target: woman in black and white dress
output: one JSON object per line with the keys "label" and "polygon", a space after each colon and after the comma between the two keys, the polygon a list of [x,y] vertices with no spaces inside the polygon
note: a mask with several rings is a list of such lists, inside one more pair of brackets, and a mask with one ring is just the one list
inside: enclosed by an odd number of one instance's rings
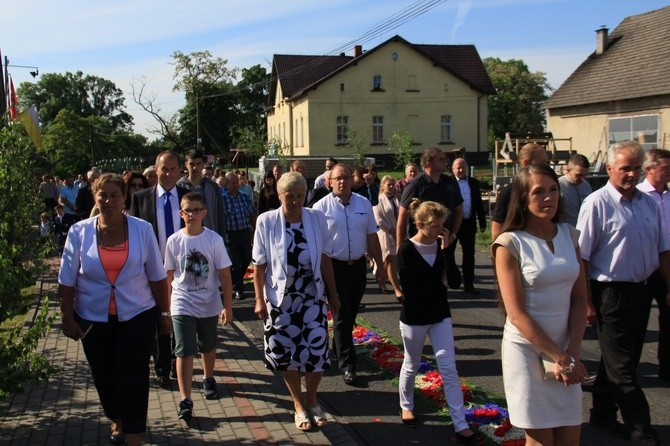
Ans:
{"label": "woman in black and white dress", "polygon": [[[256,304],[255,312],[265,323],[264,343],[265,363],[268,368],[282,372],[295,406],[295,426],[301,430],[310,430],[313,423],[320,427],[326,424],[326,418],[317,401],[317,390],[323,371],[330,368],[327,323],[327,304],[335,313],[339,307],[331,261],[327,254],[330,240],[326,232],[319,230],[327,226],[326,217],[322,212],[303,207],[307,186],[303,176],[295,171],[282,175],[277,185],[278,194],[282,205],[279,209],[263,213],[258,217],[253,246],[254,282]],[[301,386],[301,374],[305,375],[307,393],[306,404],[302,397]]]}

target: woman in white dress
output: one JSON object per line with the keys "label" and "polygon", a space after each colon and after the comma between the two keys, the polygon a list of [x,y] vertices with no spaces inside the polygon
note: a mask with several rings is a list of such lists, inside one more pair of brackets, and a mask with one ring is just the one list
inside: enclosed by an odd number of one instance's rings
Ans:
{"label": "woman in white dress", "polygon": [[[577,231],[566,223],[558,223],[561,213],[561,202],[558,180],[554,171],[546,165],[534,165],[521,170],[513,182],[511,205],[500,236],[494,242],[492,248],[500,293],[506,314],[502,346],[502,359],[504,386],[511,423],[525,430],[527,445],[579,445],[581,423],[582,393],[580,384],[586,378],[586,369],[579,359],[586,320],[586,279],[577,246]],[[542,359],[547,360],[547,374]]]}
{"label": "woman in white dress", "polygon": [[[328,227],[325,215],[320,211],[303,207],[307,189],[306,181],[300,172],[290,172],[282,175],[277,184],[277,191],[281,204],[281,208],[265,212],[259,216],[255,230],[253,251],[255,300],[255,313],[264,323],[264,357],[267,368],[281,372],[294,403],[295,410],[294,421],[297,428],[303,431],[311,430],[313,426],[322,427],[326,425],[327,419],[317,400],[317,390],[324,371],[331,367],[328,345],[327,304],[333,313],[338,313],[340,304],[330,257],[325,254],[329,248],[330,240],[327,232],[321,229]],[[306,399],[302,396],[301,379],[305,375]]]}

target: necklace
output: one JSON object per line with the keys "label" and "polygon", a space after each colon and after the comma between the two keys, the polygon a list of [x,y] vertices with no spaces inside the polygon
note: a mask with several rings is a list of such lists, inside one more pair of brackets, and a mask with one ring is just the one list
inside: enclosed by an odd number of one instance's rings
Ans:
{"label": "necklace", "polygon": [[101,229],[99,217],[96,222],[96,234],[99,247],[108,247],[106,248],[115,247],[121,245],[127,241],[128,235],[127,221],[124,215],[122,226],[108,226]]}

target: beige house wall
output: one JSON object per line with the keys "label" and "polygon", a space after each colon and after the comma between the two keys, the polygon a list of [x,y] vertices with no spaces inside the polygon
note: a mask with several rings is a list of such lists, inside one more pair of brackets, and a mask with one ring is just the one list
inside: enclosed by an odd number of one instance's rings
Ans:
{"label": "beige house wall", "polygon": [[608,118],[648,115],[659,115],[658,144],[660,148],[670,149],[670,107],[644,107],[639,98],[633,102],[619,103],[615,108],[627,110],[619,112],[611,112],[604,110],[602,105],[585,106],[555,110],[549,110],[547,117],[547,128],[552,134],[554,138],[565,138],[572,137],[572,148],[592,160],[598,150],[605,150],[608,145]]}
{"label": "beige house wall", "polygon": [[[302,97],[289,103],[282,102],[280,86],[275,101],[276,107],[268,116],[268,138],[272,139],[273,129],[287,128],[286,142],[292,146],[294,155],[301,156],[347,155],[346,146],[337,144],[337,116],[347,116],[350,127],[366,140],[372,142],[372,116],[384,116],[384,141],[397,131],[406,130],[412,134],[415,142],[414,150],[419,153],[428,147],[436,146],[448,151],[456,147],[465,147],[469,151],[486,151],[487,107],[486,96],[472,89],[465,83],[441,68],[433,66],[433,62],[398,41],[390,43],[365,56],[359,64],[351,66],[322,83]],[[452,137],[450,141],[440,141],[440,119],[442,115],[452,115]],[[389,154],[384,144],[372,144],[369,154]],[[381,91],[373,91],[373,79],[376,74],[382,77]]]}
{"label": "beige house wall", "polygon": [[[589,159],[593,159],[600,142],[602,150],[607,147],[607,137],[606,133],[608,115],[601,114],[597,115],[572,117],[567,117],[547,116],[547,128],[554,138],[558,139],[565,138],[572,138],[572,149],[585,156]],[[568,150],[568,143],[558,141],[556,145],[557,150]]]}

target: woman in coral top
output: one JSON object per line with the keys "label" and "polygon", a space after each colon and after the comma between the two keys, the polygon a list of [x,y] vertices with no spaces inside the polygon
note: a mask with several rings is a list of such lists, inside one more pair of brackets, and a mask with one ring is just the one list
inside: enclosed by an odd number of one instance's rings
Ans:
{"label": "woman in coral top", "polygon": [[78,222],[69,229],[61,262],[58,293],[61,309],[64,335],[75,340],[81,340],[104,412],[112,422],[110,439],[113,444],[140,445],[141,435],[146,429],[149,387],[149,361],[157,317],[163,332],[169,332],[171,325],[166,277],[157,241],[150,224],[139,219],[125,215],[126,184],[121,176],[116,174],[103,174],[93,186],[95,202],[100,212],[98,216]]}

